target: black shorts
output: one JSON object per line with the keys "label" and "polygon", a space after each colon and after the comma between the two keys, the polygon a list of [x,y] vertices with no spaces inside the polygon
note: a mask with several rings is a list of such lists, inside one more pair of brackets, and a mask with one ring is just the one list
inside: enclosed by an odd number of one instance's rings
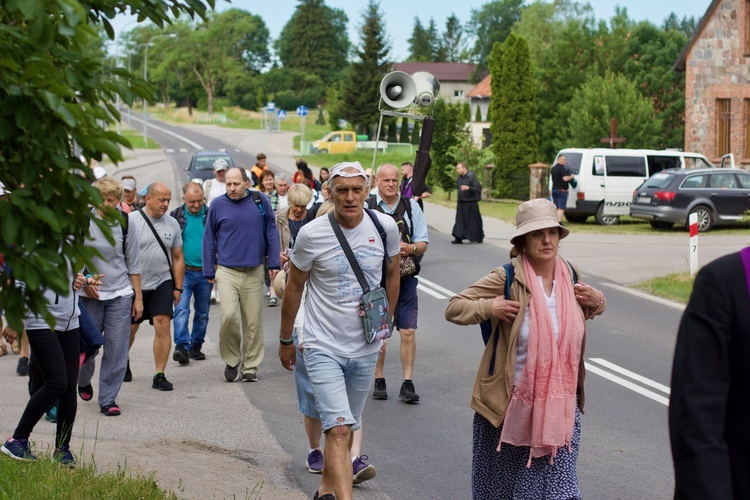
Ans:
{"label": "black shorts", "polygon": [[173,317],[174,297],[174,286],[172,280],[167,280],[161,284],[154,290],[142,290],[143,300],[143,313],[140,319],[136,321],[131,316],[131,324],[139,324],[148,319],[150,324],[153,325],[153,316],[166,315],[171,319]]}

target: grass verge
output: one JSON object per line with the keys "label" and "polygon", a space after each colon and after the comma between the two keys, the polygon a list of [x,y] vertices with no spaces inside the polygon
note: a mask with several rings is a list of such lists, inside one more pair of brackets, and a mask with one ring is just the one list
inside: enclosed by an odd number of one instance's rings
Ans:
{"label": "grass verge", "polygon": [[83,498],[133,498],[153,500],[172,499],[178,498],[173,492],[164,492],[156,483],[153,476],[134,476],[121,469],[116,472],[97,472],[93,464],[80,465],[75,469],[65,468],[49,458],[37,454],[39,460],[32,462],[23,462],[0,456],[0,498],[48,498],[77,500]]}
{"label": "grass verge", "polygon": [[149,136],[148,144],[144,144],[143,135],[142,133],[130,128],[125,127],[121,127],[120,135],[124,137],[130,142],[134,149],[158,149],[162,146],[152,138]]}
{"label": "grass verge", "polygon": [[634,288],[656,296],[686,304],[688,301],[693,288],[694,278],[687,273],[678,273],[652,279],[632,286]]}

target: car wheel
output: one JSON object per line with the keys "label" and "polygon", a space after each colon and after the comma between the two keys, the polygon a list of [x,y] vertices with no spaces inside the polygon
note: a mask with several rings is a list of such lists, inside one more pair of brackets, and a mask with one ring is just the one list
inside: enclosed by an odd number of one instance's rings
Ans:
{"label": "car wheel", "polygon": [[649,221],[650,224],[652,228],[657,229],[669,229],[673,227],[674,223],[670,222],[658,221]]}
{"label": "car wheel", "polygon": [[[704,232],[708,231],[712,229],[715,223],[715,219],[713,213],[709,207],[703,205],[699,205],[691,210],[690,214],[696,214],[698,219],[697,223],[699,232]],[[689,222],[690,217],[688,217],[688,221],[686,225],[689,228],[690,223]]]}
{"label": "car wheel", "polygon": [[585,215],[573,215],[565,214],[565,216],[566,220],[572,223],[585,223],[589,216]]}
{"label": "car wheel", "polygon": [[595,219],[597,224],[606,226],[615,225],[619,223],[619,216],[604,215],[603,213],[604,205],[604,201],[598,205],[597,211],[595,215]]}

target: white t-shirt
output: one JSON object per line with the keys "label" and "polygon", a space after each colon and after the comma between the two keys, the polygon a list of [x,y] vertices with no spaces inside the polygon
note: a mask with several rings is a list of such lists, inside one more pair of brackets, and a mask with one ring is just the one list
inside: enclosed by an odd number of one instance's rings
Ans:
{"label": "white t-shirt", "polygon": [[218,179],[212,179],[206,202],[209,207],[213,199],[227,193],[226,192],[226,184],[217,180]]}
{"label": "white t-shirt", "polygon": [[[364,332],[359,312],[359,303],[362,293],[362,289],[343,251],[327,217],[320,217],[303,226],[298,234],[290,261],[301,270],[310,272],[307,284],[304,324],[304,344],[306,348],[321,349],[336,355],[351,358],[364,356],[380,351],[381,341],[369,344],[365,341]],[[371,288],[376,288],[380,284],[384,258],[383,244],[377,229],[368,215],[364,214],[361,222],[355,228],[342,230]],[[375,213],[386,234],[388,256],[396,256],[400,249],[398,228],[392,217],[376,212]]]}

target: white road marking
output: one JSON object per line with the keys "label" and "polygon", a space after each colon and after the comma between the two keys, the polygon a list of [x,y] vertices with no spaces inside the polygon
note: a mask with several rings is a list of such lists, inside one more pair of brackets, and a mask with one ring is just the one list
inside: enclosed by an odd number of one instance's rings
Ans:
{"label": "white road marking", "polygon": [[179,151],[181,153],[186,153],[189,151],[185,148],[180,148]]}
{"label": "white road marking", "polygon": [[167,148],[169,149],[165,149],[165,152],[169,154],[171,154],[175,152],[175,150],[171,148]]}
{"label": "white road marking", "polygon": [[238,148],[235,148],[235,152],[242,152],[242,150]]}
{"label": "white road marking", "polygon": [[599,364],[609,369],[643,384],[653,388],[668,395],[672,393],[669,387],[633,372],[601,358],[589,358],[589,361]]}
{"label": "white road marking", "polygon": [[434,291],[427,287],[422,285],[423,284],[418,284],[417,288],[422,291],[438,299],[448,299],[448,297],[444,296],[441,294]]}
{"label": "white road marking", "polygon": [[[155,129],[173,137],[186,143],[190,146],[196,149],[201,150],[205,149],[204,147],[197,143],[187,138],[176,133],[149,122],[149,128]],[[143,120],[132,115],[130,119],[143,123]]]}
{"label": "white road marking", "polygon": [[[439,296],[438,298],[448,299],[457,294],[443,287],[420,276],[418,278],[420,285],[428,286],[437,291],[442,293],[446,296]],[[436,297],[437,295],[432,294]]]}
{"label": "white road marking", "polygon": [[585,363],[586,370],[607,379],[646,397],[669,407],[669,399],[661,395],[644,388],[619,376],[612,374],[600,368],[589,363]]}
{"label": "white road marking", "polygon": [[602,285],[610,287],[622,292],[630,294],[640,298],[654,302],[683,311],[685,310],[686,305],[658,297],[630,288],[618,285],[613,283],[601,282]]}

